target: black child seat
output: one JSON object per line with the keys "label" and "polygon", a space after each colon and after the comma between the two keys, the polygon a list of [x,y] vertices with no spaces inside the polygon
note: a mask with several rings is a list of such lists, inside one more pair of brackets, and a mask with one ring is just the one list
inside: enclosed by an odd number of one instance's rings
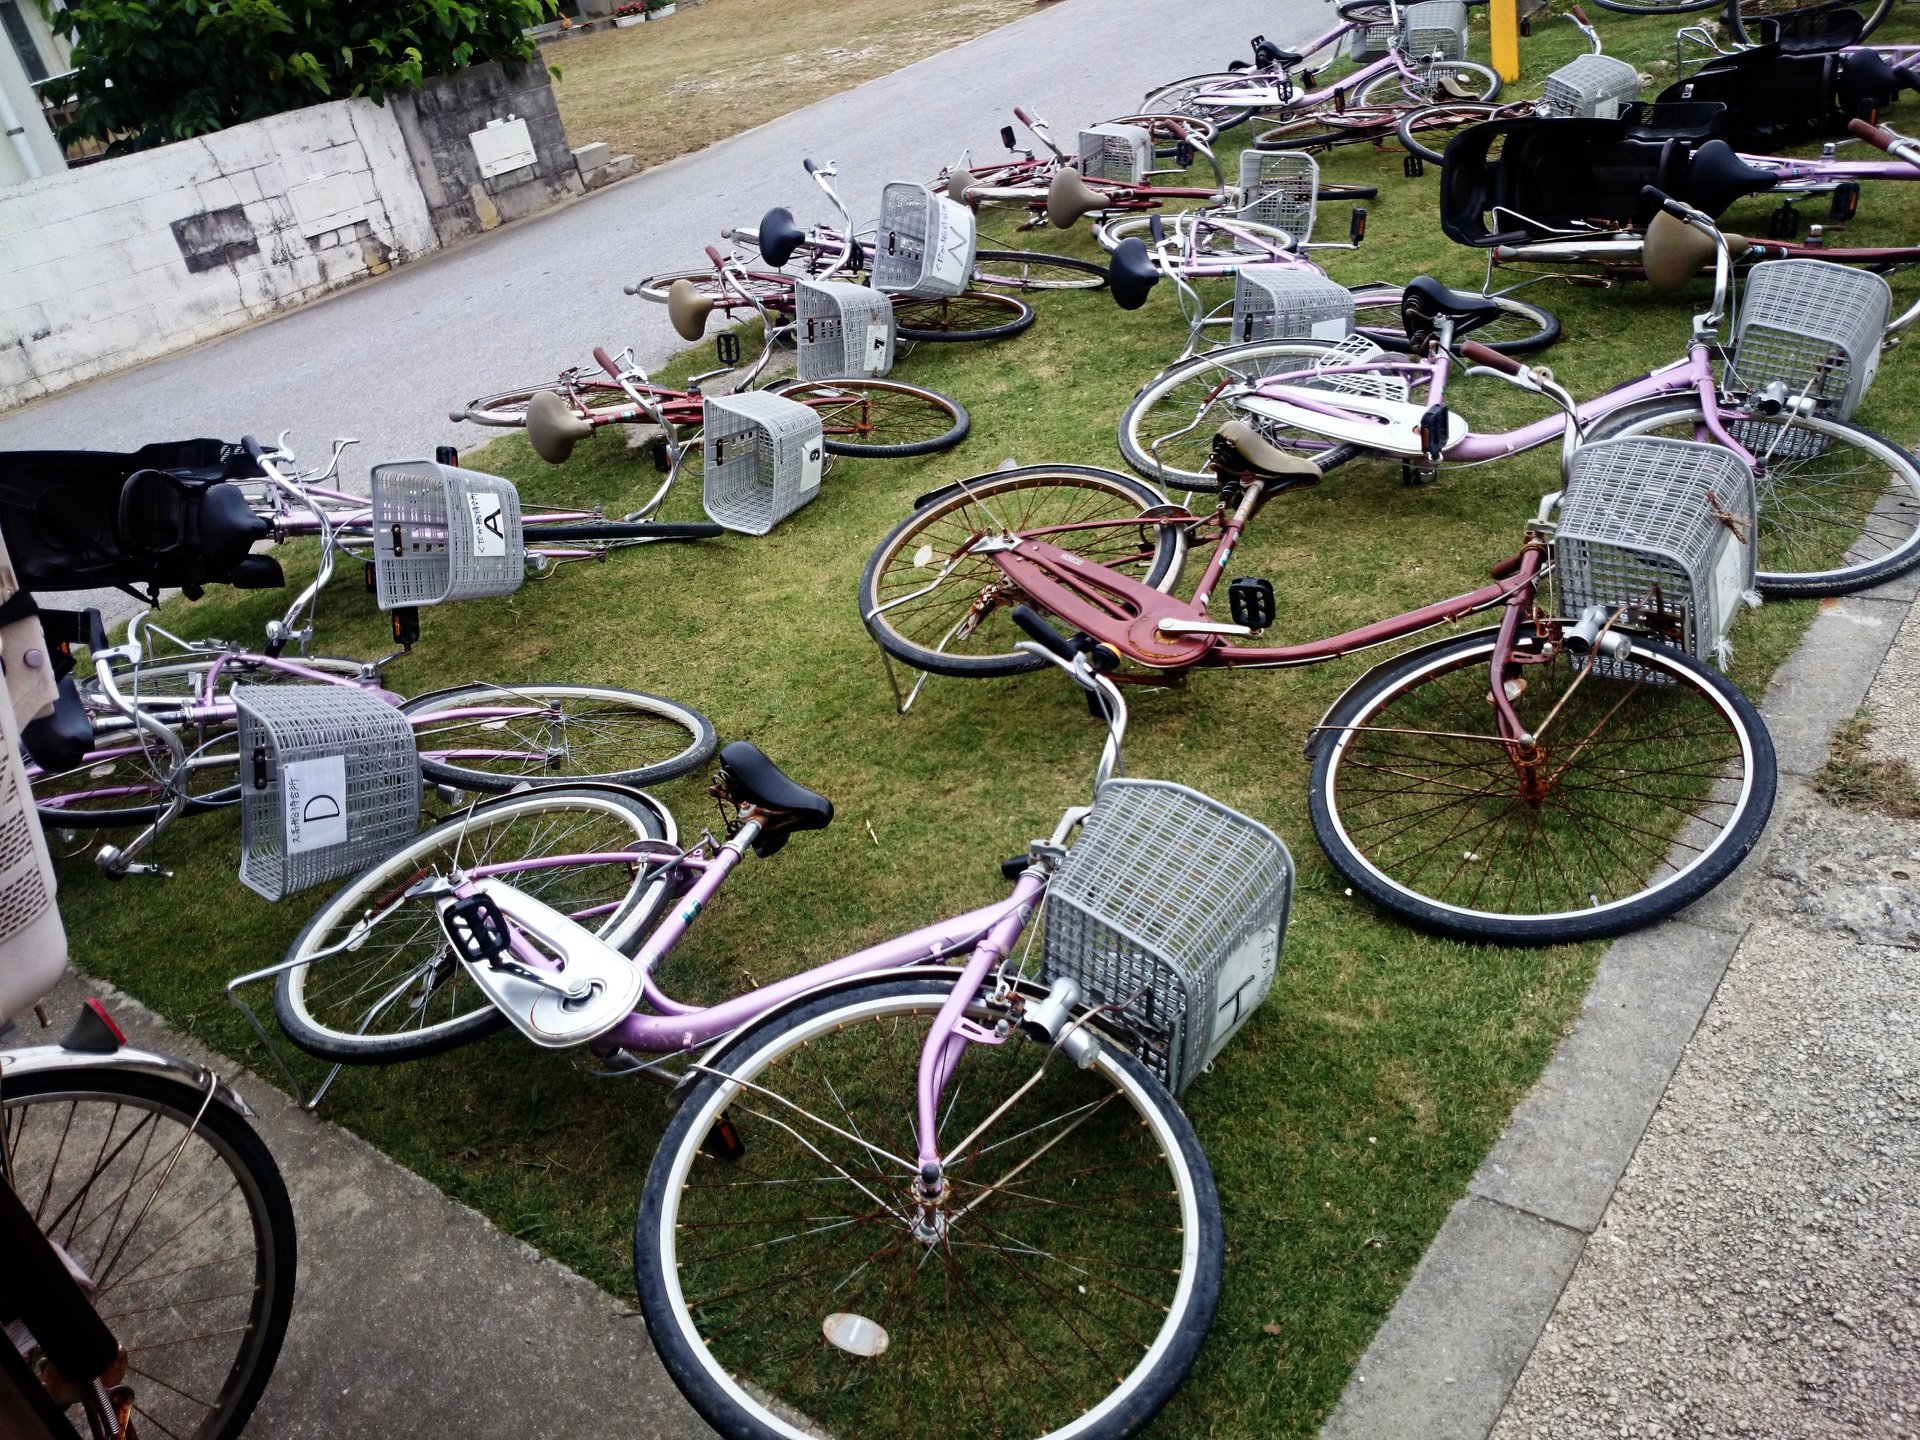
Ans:
{"label": "black child seat", "polygon": [[1729,126],[1725,136],[1738,150],[1767,153],[1818,138],[1843,135],[1850,118],[1872,119],[1899,94],[1900,80],[1891,64],[1874,50],[1839,51],[1844,29],[1822,35],[1804,36],[1716,58],[1659,94],[1659,102],[1716,102],[1728,106]]}
{"label": "black child seat", "polygon": [[278,561],[250,554],[252,545],[272,534],[270,523],[253,512],[235,481],[260,477],[260,471],[239,445],[203,439],[153,444],[131,453],[96,451],[0,451],[0,528],[23,587],[40,592],[113,587],[155,603],[161,589],[176,587],[197,599],[209,583],[269,589],[285,584]]}

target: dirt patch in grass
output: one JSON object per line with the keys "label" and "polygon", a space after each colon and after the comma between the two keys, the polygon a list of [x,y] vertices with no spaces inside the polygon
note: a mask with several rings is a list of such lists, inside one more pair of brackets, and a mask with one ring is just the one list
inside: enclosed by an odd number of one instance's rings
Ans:
{"label": "dirt patch in grass", "polygon": [[1897,819],[1920,819],[1920,778],[1905,760],[1873,756],[1868,743],[1875,727],[1871,711],[1862,710],[1838,729],[1827,763],[1813,779],[1814,789],[1836,807],[1876,812]]}
{"label": "dirt patch in grass", "polygon": [[606,141],[616,154],[632,153],[644,168],[685,154],[995,29],[1038,9],[1034,0],[712,0],[657,22],[597,32],[549,49],[546,58],[562,72],[553,85],[565,125],[575,144]]}

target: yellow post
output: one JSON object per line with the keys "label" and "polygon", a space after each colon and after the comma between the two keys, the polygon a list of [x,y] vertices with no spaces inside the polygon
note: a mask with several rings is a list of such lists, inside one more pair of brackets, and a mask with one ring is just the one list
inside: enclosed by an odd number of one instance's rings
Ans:
{"label": "yellow post", "polygon": [[1519,27],[1518,14],[1518,0],[1490,0],[1489,7],[1491,27],[1491,63],[1503,83],[1510,83],[1519,79],[1520,71],[1518,45]]}

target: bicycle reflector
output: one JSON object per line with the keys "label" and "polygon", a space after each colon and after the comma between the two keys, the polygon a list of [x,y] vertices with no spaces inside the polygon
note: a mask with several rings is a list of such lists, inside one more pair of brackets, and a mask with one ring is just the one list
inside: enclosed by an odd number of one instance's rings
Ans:
{"label": "bicycle reflector", "polygon": [[1860,197],[1860,185],[1856,182],[1845,182],[1835,187],[1830,200],[1830,218],[1836,222],[1844,222],[1853,219],[1857,211]]}
{"label": "bicycle reflector", "polygon": [[1365,206],[1354,206],[1350,216],[1350,242],[1355,245],[1360,244],[1365,238],[1368,220],[1368,212]]}

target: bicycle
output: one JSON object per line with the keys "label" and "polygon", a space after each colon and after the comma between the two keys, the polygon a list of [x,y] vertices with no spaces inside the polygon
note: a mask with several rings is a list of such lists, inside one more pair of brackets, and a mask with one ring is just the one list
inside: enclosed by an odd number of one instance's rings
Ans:
{"label": "bicycle", "polygon": [[1500,316],[1484,297],[1458,294],[1423,276],[1406,287],[1410,356],[1391,356],[1368,342],[1271,341],[1212,352],[1166,369],[1131,400],[1119,425],[1120,451],[1133,469],[1172,488],[1210,489],[1211,446],[1201,431],[1217,408],[1250,423],[1263,439],[1324,473],[1363,455],[1399,459],[1411,480],[1430,478],[1442,465],[1493,461],[1558,439],[1565,458],[1579,442],[1633,435],[1673,434],[1727,446],[1753,467],[1760,487],[1758,589],[1770,596],[1827,596],[1871,586],[1920,564],[1920,469],[1900,446],[1828,412],[1849,409],[1872,372],[1874,346],[1913,318],[1913,311],[1850,348],[1852,362],[1816,361],[1804,346],[1769,355],[1758,346],[1743,377],[1736,346],[1723,388],[1713,365],[1733,281],[1727,241],[1703,212],[1651,190],[1662,211],[1648,231],[1648,270],[1683,279],[1711,260],[1716,275],[1712,304],[1695,318],[1686,357],[1580,404],[1550,379],[1506,357],[1476,366],[1550,400],[1562,412],[1512,431],[1479,433],[1444,403],[1448,370],[1458,357],[1451,341]]}
{"label": "bicycle", "polygon": [[[283,964],[275,1011],[295,1043],[335,1060],[384,1062],[512,1024],[543,1047],[586,1045],[604,1073],[654,1075],[679,1058],[678,1104],[641,1190],[634,1262],[641,1310],[665,1366],[697,1410],[725,1434],[923,1435],[932,1424],[971,1435],[1013,1413],[1036,1435],[1130,1436],[1165,1403],[1190,1368],[1214,1312],[1224,1256],[1218,1199],[1205,1157],[1174,1097],[1214,1058],[1267,992],[1279,960],[1292,887],[1292,859],[1271,831],[1181,786],[1121,778],[1125,701],[1035,621],[1031,645],[1100,699],[1109,723],[1092,805],[1069,809],[1051,835],[1002,865],[1012,887],[1006,898],[701,1010],[669,999],[652,973],[750,852],[764,858],[833,818],[831,803],[788,778],[750,744],[729,745],[713,791],[729,813],[724,837],[632,847],[631,860],[676,898],[631,962],[550,908],[465,864],[458,824],[427,854],[395,859],[360,877],[315,918]],[[391,1011],[369,1020],[363,997],[426,989],[443,977],[464,984],[465,1013],[394,1033]],[[1126,924],[1130,959],[1118,968],[1096,935]],[[994,1343],[960,1313],[994,1316]]]}

